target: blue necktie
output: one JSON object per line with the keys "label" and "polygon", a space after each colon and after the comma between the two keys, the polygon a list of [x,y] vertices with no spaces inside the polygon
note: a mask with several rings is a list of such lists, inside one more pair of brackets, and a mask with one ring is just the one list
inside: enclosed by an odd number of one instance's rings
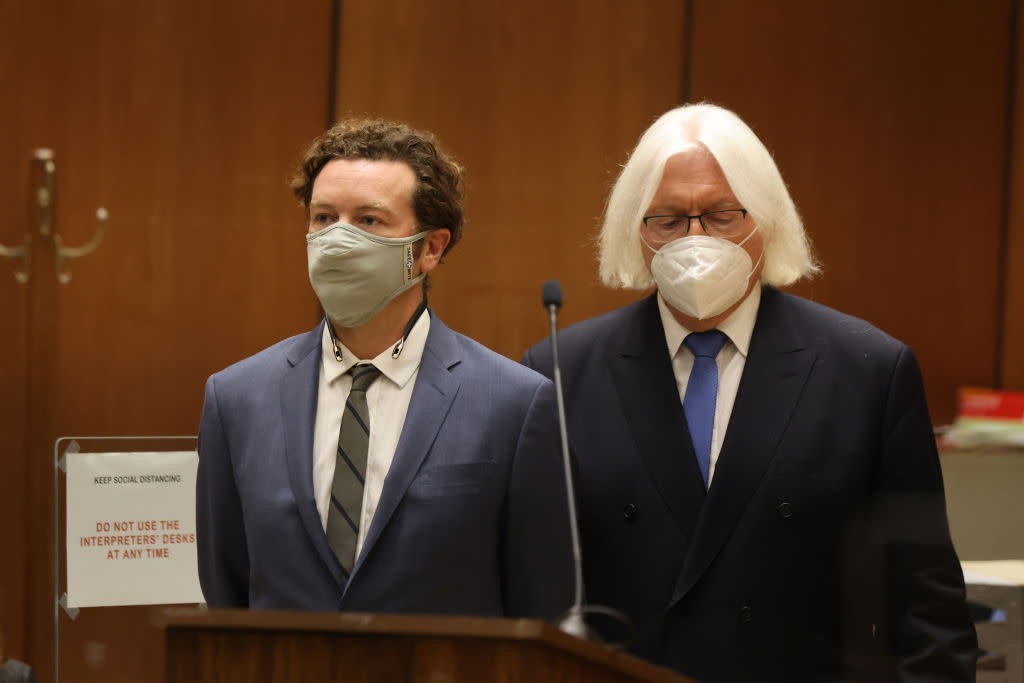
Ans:
{"label": "blue necktie", "polygon": [[694,360],[683,402],[684,413],[700,469],[706,488],[709,480],[710,461],[712,434],[715,416],[718,385],[718,370],[716,358],[726,339],[725,334],[717,330],[691,333],[684,339],[684,344],[694,355]]}

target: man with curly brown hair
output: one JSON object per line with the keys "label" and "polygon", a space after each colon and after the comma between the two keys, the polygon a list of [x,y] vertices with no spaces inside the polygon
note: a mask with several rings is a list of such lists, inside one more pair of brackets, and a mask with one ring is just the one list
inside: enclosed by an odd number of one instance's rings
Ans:
{"label": "man with curly brown hair", "polygon": [[306,210],[309,277],[326,317],[313,331],[285,340],[210,377],[200,426],[197,512],[200,582],[210,606],[554,617],[569,605],[572,570],[552,382],[447,328],[426,303],[424,279],[460,239],[463,228],[460,166],[440,149],[432,135],[386,120],[353,120],[337,124],[312,143],[292,186]]}

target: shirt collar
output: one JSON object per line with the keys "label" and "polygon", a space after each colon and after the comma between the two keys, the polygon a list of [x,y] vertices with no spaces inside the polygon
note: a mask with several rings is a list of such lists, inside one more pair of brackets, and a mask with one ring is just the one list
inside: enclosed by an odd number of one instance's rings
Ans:
{"label": "shirt collar", "polygon": [[[758,282],[748,295],[732,314],[718,325],[717,329],[723,332],[746,359],[760,303],[761,284]],[[679,323],[659,292],[657,299],[660,314],[663,325],[670,358],[674,358],[690,331]]]}
{"label": "shirt collar", "polygon": [[[420,316],[407,337],[401,353],[397,359],[392,358],[393,349],[399,340],[397,339],[376,357],[369,360],[386,377],[401,389],[411,379],[420,365],[430,327],[430,313],[426,309]],[[330,384],[346,374],[351,367],[368,359],[358,359],[339,339],[338,346],[342,356],[340,362],[336,359],[330,332],[325,320],[323,327],[322,340],[322,365],[326,381]]]}

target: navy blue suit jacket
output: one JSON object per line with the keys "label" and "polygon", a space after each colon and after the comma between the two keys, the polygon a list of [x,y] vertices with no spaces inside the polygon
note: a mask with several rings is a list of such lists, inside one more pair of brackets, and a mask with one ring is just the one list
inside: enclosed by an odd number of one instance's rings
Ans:
{"label": "navy blue suit jacket", "polygon": [[400,440],[367,536],[347,583],[327,542],[314,499],[312,464],[322,327],[284,341],[209,378],[199,433],[199,468],[197,490],[197,532],[200,582],[209,606],[352,611],[555,617],[571,603],[572,569],[564,479],[551,381],[449,329],[431,312],[431,326]]}
{"label": "navy blue suit jacket", "polygon": [[[685,422],[655,296],[567,328],[559,336],[569,433],[578,462],[585,584],[589,601],[624,610],[638,629],[634,652],[703,681],[917,680],[922,681],[973,681],[977,639],[965,609],[963,577],[949,537],[940,467],[918,366],[909,348],[862,321],[765,286],[740,386],[709,491],[705,491]],[[543,341],[525,353],[524,363],[551,376],[550,341]]]}

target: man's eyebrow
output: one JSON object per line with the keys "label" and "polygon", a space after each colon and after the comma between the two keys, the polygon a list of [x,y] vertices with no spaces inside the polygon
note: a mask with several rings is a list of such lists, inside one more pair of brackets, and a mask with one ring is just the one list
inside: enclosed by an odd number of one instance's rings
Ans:
{"label": "man's eyebrow", "polygon": [[[739,201],[734,198],[724,198],[705,204],[701,204],[702,208],[702,212],[707,212],[728,209],[732,209],[739,205]],[[680,215],[685,212],[680,211],[673,208],[669,205],[660,205],[656,206],[652,206],[644,215]]]}
{"label": "man's eyebrow", "polygon": [[[370,201],[362,204],[356,207],[355,211],[377,211],[392,214],[393,212],[385,203],[374,201]],[[311,210],[317,208],[334,209],[333,203],[325,200],[311,200],[309,207]]]}
{"label": "man's eyebrow", "polygon": [[388,213],[392,213],[391,209],[384,203],[375,201],[371,201],[362,204],[355,209],[358,211],[365,211],[369,210],[380,211]]}
{"label": "man's eyebrow", "polygon": [[717,210],[723,207],[732,208],[740,203],[734,198],[724,198],[717,201],[711,203],[707,205],[707,210]]}

